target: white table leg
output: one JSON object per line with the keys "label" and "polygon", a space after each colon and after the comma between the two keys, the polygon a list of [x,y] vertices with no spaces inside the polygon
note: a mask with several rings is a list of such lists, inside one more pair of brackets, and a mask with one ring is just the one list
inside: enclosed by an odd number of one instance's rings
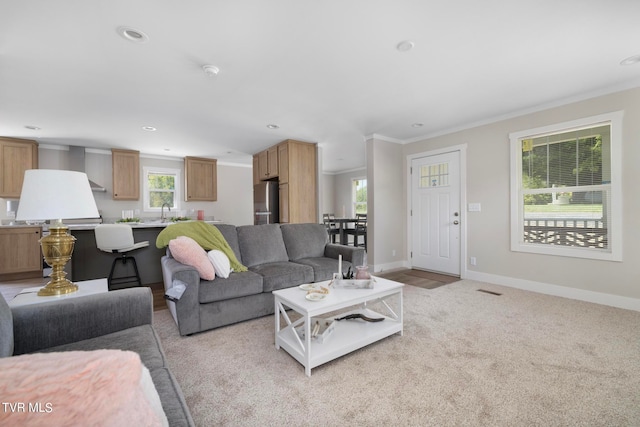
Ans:
{"label": "white table leg", "polygon": [[274,337],[276,349],[280,350],[280,346],[278,342],[278,336],[280,329],[280,309],[279,311],[280,302],[278,297],[274,297],[274,302],[275,308],[274,306],[275,318],[275,337]]}
{"label": "white table leg", "polygon": [[311,326],[311,320],[310,316],[307,312],[304,317],[305,327],[305,353],[304,357],[305,361],[305,372],[306,376],[310,377],[311,375]]}

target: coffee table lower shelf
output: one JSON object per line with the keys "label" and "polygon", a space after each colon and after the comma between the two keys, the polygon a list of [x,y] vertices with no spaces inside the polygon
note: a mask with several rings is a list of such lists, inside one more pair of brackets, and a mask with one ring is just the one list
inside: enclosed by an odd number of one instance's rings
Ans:
{"label": "coffee table lower shelf", "polygon": [[[335,329],[326,342],[322,343],[312,340],[310,344],[310,355],[309,366],[306,365],[306,353],[304,348],[305,342],[301,338],[298,342],[298,336],[292,325],[282,329],[276,338],[276,348],[281,347],[306,368],[311,369],[366,346],[396,333],[402,333],[403,326],[400,321],[385,317],[385,321],[372,323],[359,320],[344,320],[336,323]],[[381,317],[378,313],[368,310],[356,310],[340,314],[340,316],[355,313],[360,313],[372,317]]]}
{"label": "coffee table lower shelf", "polygon": [[[337,290],[331,291],[335,302],[314,306],[300,301],[300,297],[296,297],[295,291],[275,291],[275,349],[282,348],[305,367],[305,374],[310,377],[311,369],[397,333],[403,335],[402,298],[402,284],[384,280],[388,283],[378,283],[378,290],[357,290],[353,291]],[[369,322],[359,319],[335,321],[335,329],[323,342],[310,338],[312,326],[311,319],[317,317],[333,319],[355,313],[359,313],[372,318],[385,317],[381,322]],[[375,300],[381,302],[383,309],[373,309],[367,304]],[[302,316],[293,322],[288,312],[288,308]],[[295,328],[304,328],[304,338],[298,335]],[[387,298],[396,299],[394,309],[387,302]],[[281,329],[280,320],[281,316],[287,323]]]}

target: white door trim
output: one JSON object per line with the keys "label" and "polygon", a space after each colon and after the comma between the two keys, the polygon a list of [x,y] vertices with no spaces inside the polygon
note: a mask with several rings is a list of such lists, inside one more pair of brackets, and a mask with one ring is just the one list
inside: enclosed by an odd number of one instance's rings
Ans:
{"label": "white door trim", "polygon": [[466,195],[467,189],[467,143],[459,145],[407,155],[406,166],[407,210],[406,208],[407,222],[407,253],[409,269],[413,266],[411,255],[412,247],[412,223],[411,219],[412,199],[411,172],[411,166],[414,159],[453,152],[459,152],[460,156],[460,215],[461,219],[460,238],[460,275],[461,279],[467,278],[467,199]]}

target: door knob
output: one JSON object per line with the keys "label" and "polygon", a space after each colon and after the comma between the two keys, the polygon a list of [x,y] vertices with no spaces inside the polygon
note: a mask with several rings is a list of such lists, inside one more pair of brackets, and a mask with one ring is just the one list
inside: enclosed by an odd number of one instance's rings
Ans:
{"label": "door knob", "polygon": [[456,219],[453,223],[454,225],[458,225],[459,223],[458,219],[457,221]]}

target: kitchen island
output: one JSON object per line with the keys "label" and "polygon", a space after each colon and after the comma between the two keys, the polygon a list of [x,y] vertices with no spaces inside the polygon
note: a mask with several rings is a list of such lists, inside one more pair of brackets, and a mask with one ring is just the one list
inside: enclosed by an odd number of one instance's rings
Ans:
{"label": "kitchen island", "polygon": [[[113,259],[122,255],[103,252],[97,248],[94,230],[98,224],[69,225],[70,233],[77,239],[69,270],[71,281],[80,281],[108,277]],[[160,249],[156,247],[156,239],[158,235],[164,228],[173,223],[151,222],[150,223],[130,224],[133,230],[134,242],[148,241],[150,246],[132,251],[128,255],[135,256],[142,284],[147,285],[163,281],[160,259],[166,252],[166,248]],[[114,276],[135,275],[132,263],[127,263],[124,267],[121,262],[116,268]],[[210,224],[221,223],[221,221],[205,221]],[[128,285],[123,283],[123,287]]]}

